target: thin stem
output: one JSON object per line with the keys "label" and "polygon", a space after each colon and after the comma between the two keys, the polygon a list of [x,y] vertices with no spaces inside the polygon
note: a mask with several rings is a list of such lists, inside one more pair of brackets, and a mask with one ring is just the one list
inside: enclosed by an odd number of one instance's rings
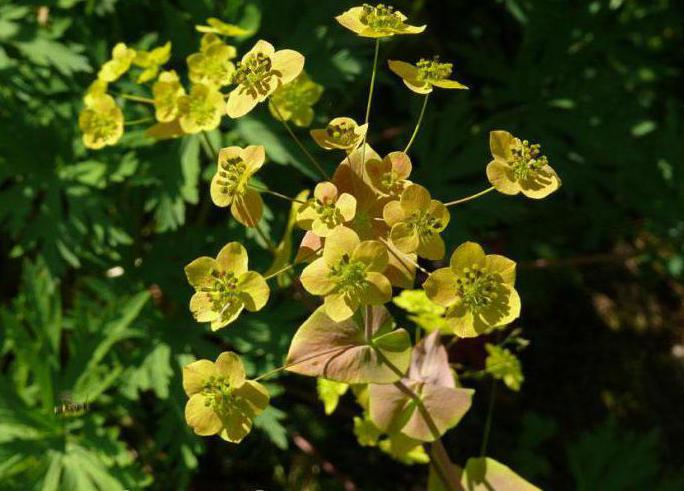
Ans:
{"label": "thin stem", "polygon": [[496,393],[497,384],[497,380],[493,378],[492,383],[492,387],[490,393],[490,397],[487,415],[480,451],[480,456],[484,457],[486,454],[488,442],[491,430],[493,411]]}
{"label": "thin stem", "polygon": [[264,277],[264,280],[268,280],[273,278],[288,270],[292,269],[295,265],[296,264],[292,263]]}
{"label": "thin stem", "polygon": [[403,262],[399,254],[401,254],[408,263],[412,265],[425,274],[430,274],[425,268],[421,267],[418,263],[414,261],[406,254],[398,250],[388,241],[382,238],[379,239],[387,246],[389,251],[401,262]]}
{"label": "thin stem", "polygon": [[145,118],[135,119],[136,120],[125,121],[123,125],[128,126],[145,123],[149,122],[154,121],[154,118],[146,117]]}
{"label": "thin stem", "polygon": [[421,110],[415,127],[412,135],[409,141],[404,150],[404,153],[408,153],[408,152],[412,145],[419,131],[425,112],[429,98],[430,93],[426,93]]}
{"label": "thin stem", "polygon": [[466,197],[456,200],[445,203],[443,204],[447,207],[467,202],[482,196],[494,190],[494,185],[482,191]]}
{"label": "thin stem", "polygon": [[154,100],[150,98],[143,97],[129,94],[119,94],[121,98],[127,99],[133,101],[149,104],[154,104]]}
{"label": "thin stem", "polygon": [[294,140],[299,147],[305,154],[313,164],[318,171],[326,180],[330,179],[329,175],[325,171],[318,162],[313,156],[306,148],[301,141],[296,135],[282,115],[277,105],[271,99],[271,106],[274,108],[279,120],[280,120],[290,135]]}
{"label": "thin stem", "polygon": [[[380,38],[377,38],[375,44],[375,48],[373,65],[371,79],[367,104],[364,122],[364,124],[368,124],[372,102],[374,90],[375,81],[377,72],[377,66],[379,54]],[[362,145],[363,148],[362,153],[362,167],[365,173],[365,157],[366,143],[368,131],[366,130],[363,140]]]}
{"label": "thin stem", "polygon": [[203,130],[201,133],[203,138],[206,145],[210,150],[213,155],[215,160],[219,159],[218,158],[218,152],[213,146],[208,136],[207,132]]}
{"label": "thin stem", "polygon": [[273,369],[268,371],[252,380],[257,381],[270,376],[274,374],[287,369],[293,366],[309,361],[318,357],[327,355],[334,352],[339,352],[341,348],[338,347],[318,353],[284,365]]}
{"label": "thin stem", "polygon": [[265,234],[261,229],[259,225],[259,223],[256,223],[254,228],[257,233],[267,246],[269,250],[273,251],[275,250],[275,246],[273,243]]}
{"label": "thin stem", "polygon": [[265,193],[270,194],[283,199],[293,202],[302,204],[306,204],[306,201],[304,201],[294,198],[288,196],[271,190],[270,189],[262,188],[258,186],[254,186],[252,183],[247,186],[256,191]]}

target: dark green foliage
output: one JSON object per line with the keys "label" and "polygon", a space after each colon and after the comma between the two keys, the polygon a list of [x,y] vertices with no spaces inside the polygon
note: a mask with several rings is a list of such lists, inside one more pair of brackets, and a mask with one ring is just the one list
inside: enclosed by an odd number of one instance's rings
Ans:
{"label": "dark green foliage", "polygon": [[[208,183],[215,165],[208,145],[200,136],[156,144],[142,134],[142,126],[128,126],[120,145],[100,151],[85,150],[77,124],[82,95],[117,41],[145,47],[172,40],[172,67],[183,73],[186,58],[200,43],[193,25],[213,16],[259,30],[257,36],[306,54],[308,74],[325,88],[313,127],[342,114],[362,119],[374,46],[339,27],[332,18],[353,2],[213,0],[5,1],[0,1],[0,367],[0,489],[212,489],[230,482],[230,489],[342,489],[339,479],[320,469],[325,458],[361,489],[412,489],[423,484],[425,467],[405,467],[375,449],[357,446],[352,432],[353,398],[346,396],[333,416],[325,417],[311,381],[289,375],[267,380],[274,404],[255,422],[255,431],[238,447],[214,438],[200,439],[185,425],[180,367],[197,357],[212,359],[228,348],[242,353],[250,377],[281,365],[293,333],[314,306],[297,285],[274,293],[268,307],[215,334],[193,321],[186,308],[191,292],[182,267],[200,255],[214,256],[227,241],[240,240],[249,248],[251,268],[264,272],[272,261],[261,239],[238,225],[208,200]],[[467,238],[520,261],[519,288],[523,301],[522,325],[531,344],[521,357],[526,380],[519,395],[499,391],[489,447],[492,455],[546,489],[681,489],[684,458],[682,334],[684,258],[684,83],[684,7],[676,0],[511,0],[469,2],[397,1],[397,7],[428,29],[424,36],[392,39],[381,44],[381,58],[412,61],[435,54],[454,63],[455,77],[472,88],[467,92],[433,94],[412,156],[415,178],[441,200],[455,199],[486,188],[487,136],[491,129],[505,129],[539,143],[564,182],[561,190],[542,202],[491,194],[455,210],[445,237],[450,250]],[[291,195],[313,185],[309,164],[264,107],[209,134],[211,146],[265,144],[269,160],[259,178],[268,186]],[[409,138],[422,101],[390,73],[382,62],[368,140],[382,154],[402,147]],[[445,443],[457,462],[479,450],[489,385],[476,383],[475,406]],[[289,204],[265,195],[267,235],[277,242],[285,225]],[[451,360],[473,367],[484,363],[484,346],[474,343],[451,353]],[[52,411],[65,398],[91,405],[84,415],[63,417]],[[302,453],[291,438],[299,433],[315,446],[318,457]],[[306,143],[331,171],[340,157],[316,150],[301,131]],[[126,101],[123,109],[130,120],[147,116],[147,109]],[[242,53],[256,37],[236,42]]]}

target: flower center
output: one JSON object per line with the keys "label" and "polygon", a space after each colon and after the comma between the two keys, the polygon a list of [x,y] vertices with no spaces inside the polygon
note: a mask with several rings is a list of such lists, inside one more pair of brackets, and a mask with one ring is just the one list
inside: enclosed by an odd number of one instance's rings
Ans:
{"label": "flower center", "polygon": [[207,93],[199,93],[190,96],[188,103],[188,112],[197,125],[201,126],[208,125],[214,117],[216,107],[210,101]]}
{"label": "flower center", "polygon": [[423,58],[417,63],[418,73],[418,81],[431,83],[443,80],[448,79],[452,72],[453,66],[451,63],[440,63],[437,55],[431,61]]}
{"label": "flower center", "polygon": [[257,93],[264,93],[268,91],[268,85],[274,74],[272,70],[272,62],[269,56],[263,53],[254,53],[242,61],[237,63],[236,70],[233,75],[233,83],[243,86],[249,91],[253,91]]}
{"label": "flower center", "polygon": [[381,190],[386,192],[389,194],[398,194],[402,191],[403,187],[403,181],[395,170],[390,170],[390,171],[383,173],[380,179]]}
{"label": "flower center", "polygon": [[221,186],[220,190],[223,195],[228,194],[231,198],[240,191],[243,186],[242,177],[244,176],[247,166],[243,159],[239,157],[231,158],[220,163],[220,168],[218,172],[219,177],[216,182]]}
{"label": "flower center", "polygon": [[313,201],[313,207],[319,218],[322,221],[331,228],[335,227],[343,222],[343,218],[339,210],[336,206],[334,202],[325,202],[317,199]]}
{"label": "flower center", "polygon": [[242,301],[241,292],[237,289],[238,279],[233,272],[223,272],[214,270],[211,274],[214,279],[212,287],[202,289],[212,304],[212,311],[219,312],[222,317],[226,312],[230,312],[234,306],[239,305]]}
{"label": "flower center", "polygon": [[203,55],[201,70],[209,80],[219,85],[228,79],[233,68],[230,62],[230,56],[225,51],[217,50],[215,53]]}
{"label": "flower center", "polygon": [[409,217],[407,221],[421,237],[429,237],[443,229],[443,222],[427,212],[423,211],[416,211]]}
{"label": "flower center", "polygon": [[337,291],[344,293],[351,293],[360,289],[365,282],[366,276],[366,266],[363,262],[351,259],[349,255],[345,254],[337,265],[333,266],[330,271],[330,277],[334,279],[337,284]]}
{"label": "flower center", "polygon": [[354,144],[358,136],[354,131],[356,126],[348,122],[344,121],[336,124],[329,124],[326,128],[326,132],[329,138],[338,144],[347,146]]}
{"label": "flower center", "polygon": [[117,120],[111,116],[108,112],[101,112],[91,111],[92,116],[89,122],[88,128],[88,132],[91,133],[96,140],[105,140],[115,133],[117,126]]}
{"label": "flower center", "polygon": [[379,4],[374,7],[368,4],[363,4],[363,13],[360,18],[361,22],[365,24],[373,29],[383,31],[392,31],[400,29],[403,25],[403,21],[400,13],[391,6],[387,6],[383,4]]}
{"label": "flower center", "polygon": [[204,398],[204,403],[206,407],[210,407],[216,412],[220,414],[226,414],[234,404],[236,399],[233,393],[233,389],[224,376],[211,376],[205,382],[202,389],[202,394]]}
{"label": "flower center", "polygon": [[516,180],[523,180],[534,175],[542,168],[549,164],[547,157],[541,154],[541,146],[538,144],[531,144],[526,140],[521,140],[516,138],[511,149],[512,155],[512,160],[511,165],[513,169],[514,176]]}
{"label": "flower center", "polygon": [[497,297],[496,287],[497,283],[496,277],[484,270],[478,264],[473,266],[464,268],[462,276],[458,277],[456,281],[458,294],[462,298],[465,305],[473,310],[477,310],[491,304]]}

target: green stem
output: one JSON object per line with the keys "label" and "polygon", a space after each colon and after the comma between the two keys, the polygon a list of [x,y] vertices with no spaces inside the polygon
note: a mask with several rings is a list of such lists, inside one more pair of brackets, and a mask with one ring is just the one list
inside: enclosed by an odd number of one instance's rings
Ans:
{"label": "green stem", "polygon": [[[377,71],[377,66],[379,54],[380,38],[377,38],[375,44],[375,48],[373,65],[368,97],[366,111],[365,115],[364,124],[368,124],[372,102]],[[365,153],[368,131],[367,129],[363,139],[362,146],[363,146],[362,155],[362,161],[361,165],[365,173]]]}
{"label": "green stem", "polygon": [[467,202],[482,196],[494,190],[494,185],[482,191],[472,195],[456,200],[445,203],[443,204],[447,207]]}
{"label": "green stem", "polygon": [[282,123],[289,134],[294,140],[301,150],[302,150],[318,171],[326,180],[330,179],[329,175],[325,171],[318,162],[309,151],[308,151],[299,138],[298,138],[282,115],[277,105],[271,99],[271,107],[273,107],[279,119]]}
{"label": "green stem", "polygon": [[264,280],[268,280],[273,278],[288,270],[292,269],[295,265],[296,264],[292,263],[278,270],[271,274],[264,277]]}
{"label": "green stem", "polygon": [[247,186],[256,191],[261,192],[268,194],[293,202],[301,204],[306,204],[306,201],[304,201],[294,198],[288,196],[268,189],[255,186],[251,184]]}
{"label": "green stem", "polygon": [[492,421],[494,404],[496,395],[497,382],[496,378],[492,380],[492,385],[486,421],[481,444],[480,452],[480,456],[484,457],[486,454],[488,442],[491,430]]}
{"label": "green stem", "polygon": [[417,262],[412,260],[408,255],[402,252],[395,248],[392,243],[382,238],[380,239],[387,247],[390,252],[401,262],[403,261],[399,254],[401,254],[406,261],[425,274],[429,274],[429,272],[424,268],[420,266]]}
{"label": "green stem", "polygon": [[123,125],[128,126],[145,123],[149,122],[154,121],[154,118],[146,117],[145,118],[135,119],[136,120],[125,121]]}
{"label": "green stem", "polygon": [[270,376],[279,372],[287,369],[293,366],[309,361],[318,357],[327,355],[335,352],[339,352],[341,348],[338,347],[322,352],[306,357],[294,362],[288,363],[280,367],[274,368],[255,378],[253,381],[257,381]]}
{"label": "green stem", "polygon": [[127,94],[119,94],[122,98],[133,101],[149,104],[154,104],[154,100],[149,98],[138,96]]}
{"label": "green stem", "polygon": [[270,251],[274,251],[275,250],[275,246],[273,243],[265,234],[261,229],[258,223],[256,223],[254,228],[257,233],[267,246],[267,247]]}
{"label": "green stem", "polygon": [[415,127],[412,135],[409,141],[404,150],[404,153],[408,153],[408,152],[412,145],[419,131],[425,112],[429,98],[430,93],[426,93],[421,110]]}
{"label": "green stem", "polygon": [[218,152],[213,146],[208,136],[207,132],[203,130],[201,133],[202,136],[205,144],[209,150],[210,150],[214,157],[214,161],[218,159]]}

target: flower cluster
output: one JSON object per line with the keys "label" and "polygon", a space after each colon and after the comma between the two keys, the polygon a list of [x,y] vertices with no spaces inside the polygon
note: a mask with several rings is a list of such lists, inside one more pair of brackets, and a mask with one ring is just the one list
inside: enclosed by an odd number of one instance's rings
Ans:
{"label": "flower cluster", "polygon": [[[190,300],[190,310],[198,322],[209,323],[214,331],[236,322],[243,311],[256,312],[265,307],[271,294],[267,281],[304,264],[299,279],[304,290],[321,303],[293,337],[286,364],[279,369],[319,378],[318,389],[330,413],[350,386],[364,414],[353,421],[360,445],[376,446],[405,463],[431,461],[421,444],[435,441],[458,423],[471,406],[473,390],[464,388],[449,362],[449,352],[440,340],[447,335],[452,343],[506,329],[521,315],[521,299],[515,288],[516,263],[502,255],[486,253],[481,245],[468,241],[450,251],[442,235],[454,222],[450,208],[496,190],[504,194],[541,199],[559,188],[560,180],[539,147],[502,130],[489,133],[492,159],[485,169],[492,188],[452,201],[435,197],[424,186],[410,180],[413,166],[409,153],[433,88],[468,89],[451,78],[453,66],[436,58],[422,59],[415,64],[389,60],[389,67],[411,91],[425,96],[422,111],[407,145],[381,157],[367,141],[380,38],[419,33],[426,29],[409,24],[405,15],[390,6],[356,6],[337,17],[338,23],[362,37],[375,38],[376,53],[365,119],[361,124],[348,116],[335,116],[325,127],[311,130],[309,135],[320,148],[340,154],[335,167],[320,163],[288,125],[309,126],[314,118],[313,107],[324,90],[304,72],[305,56],[291,49],[278,50],[261,39],[235,63],[238,52],[219,37],[246,33],[240,28],[212,18],[197,29],[204,33],[199,52],[187,57],[190,90],[185,89],[177,73],[160,69],[170,55],[166,45],[144,53],[119,44],[87,93],[80,121],[86,147],[97,148],[117,142],[123,131],[123,115],[113,98],[106,93],[108,84],[118,79],[133,65],[144,69],[138,80],[153,80],[151,102],[157,123],[148,133],[159,137],[205,132],[219,127],[223,117],[240,118],[267,100],[271,115],[283,124],[323,179],[294,199],[252,179],[267,159],[267,149],[260,145],[223,147],[215,156],[217,166],[209,190],[214,205],[229,209],[234,219],[263,237],[263,194],[289,200],[292,204],[285,238],[277,247],[269,246],[275,258],[267,276],[248,270],[247,249],[233,241],[222,247],[216,258],[200,257],[185,266],[186,278],[195,291]],[[250,431],[253,419],[268,405],[268,392],[256,381],[248,381],[238,355],[223,352],[215,362],[200,359],[184,368],[184,386],[189,398],[185,418],[198,435],[215,435],[237,443]],[[523,378],[518,361],[503,345],[487,343],[486,373],[518,391]],[[396,305],[408,311],[418,328],[414,342],[407,331],[396,326],[386,306],[393,299]],[[295,259],[292,233],[299,227],[302,235]],[[458,488],[447,480],[444,489]]]}

